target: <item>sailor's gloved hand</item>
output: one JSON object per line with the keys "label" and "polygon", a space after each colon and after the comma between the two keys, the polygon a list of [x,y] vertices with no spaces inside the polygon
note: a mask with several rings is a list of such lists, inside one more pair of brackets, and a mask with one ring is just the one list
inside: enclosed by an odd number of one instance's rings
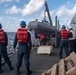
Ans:
{"label": "sailor's gloved hand", "polygon": [[17,49],[15,47],[14,49],[14,53],[17,53]]}

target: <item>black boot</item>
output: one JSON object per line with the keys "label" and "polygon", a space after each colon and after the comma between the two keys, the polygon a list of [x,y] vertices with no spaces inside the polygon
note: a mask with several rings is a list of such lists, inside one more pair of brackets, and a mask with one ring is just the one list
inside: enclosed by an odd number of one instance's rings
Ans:
{"label": "black boot", "polygon": [[33,74],[32,73],[32,72],[28,66],[27,68],[27,75]]}
{"label": "black boot", "polygon": [[11,71],[14,69],[11,65],[10,70]]}
{"label": "black boot", "polygon": [[32,71],[30,69],[29,74],[32,74]]}
{"label": "black boot", "polygon": [[27,72],[27,75],[33,74],[32,73],[31,69],[30,71]]}
{"label": "black boot", "polygon": [[11,66],[9,66],[9,67],[11,72],[13,69],[15,68]]}
{"label": "black boot", "polygon": [[4,70],[0,69],[0,73],[4,72],[2,71]]}
{"label": "black boot", "polygon": [[19,74],[19,69],[17,67],[16,72],[16,74],[19,75],[20,73]]}

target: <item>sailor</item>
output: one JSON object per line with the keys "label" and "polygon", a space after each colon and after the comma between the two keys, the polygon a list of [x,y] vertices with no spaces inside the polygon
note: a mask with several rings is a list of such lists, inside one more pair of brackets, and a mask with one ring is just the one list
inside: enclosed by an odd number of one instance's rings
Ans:
{"label": "sailor", "polygon": [[62,58],[62,51],[63,47],[64,47],[66,55],[67,56],[69,56],[68,43],[68,38],[69,34],[67,30],[65,25],[62,25],[62,28],[60,32],[60,36],[61,40],[60,40],[59,53],[59,58]]}
{"label": "sailor", "polygon": [[32,47],[31,40],[31,36],[29,32],[27,31],[26,26],[26,22],[25,21],[21,21],[20,26],[21,28],[18,29],[15,36],[14,45],[13,43],[14,50],[16,50],[16,46],[18,42],[18,48],[17,61],[16,65],[17,67],[17,75],[19,75],[19,71],[22,64],[22,60],[24,56],[25,65],[27,70],[27,75],[29,75],[33,72],[30,70],[30,65],[29,60],[31,48]]}
{"label": "sailor", "polygon": [[70,28],[68,29],[69,35],[68,44],[68,48],[70,53],[74,51],[74,42],[72,30],[74,29]]}
{"label": "sailor", "polygon": [[1,22],[0,25],[0,73],[4,72],[3,71],[1,67],[1,58],[2,56],[9,67],[10,69],[10,71],[14,69],[11,64],[11,62],[7,54],[7,50],[8,40],[7,34],[2,28]]}
{"label": "sailor", "polygon": [[40,41],[40,45],[46,45],[47,40],[45,35],[42,33],[40,33],[39,36]]}

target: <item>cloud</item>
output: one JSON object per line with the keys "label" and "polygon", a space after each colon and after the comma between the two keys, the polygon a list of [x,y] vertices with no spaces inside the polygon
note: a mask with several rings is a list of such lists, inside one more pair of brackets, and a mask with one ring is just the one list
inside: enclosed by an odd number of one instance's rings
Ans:
{"label": "cloud", "polygon": [[[16,7],[18,6],[14,5],[10,8],[6,10],[6,13],[9,14],[14,14],[21,13],[23,17],[24,16],[29,15],[35,12],[40,9],[43,5],[45,0],[30,0],[30,1],[26,6],[25,4],[23,8],[18,8]],[[21,0],[16,0],[17,2]]]}
{"label": "cloud", "polygon": [[69,1],[67,4],[61,6],[56,10],[54,11],[56,12],[52,13],[57,15],[59,19],[61,24],[66,24],[68,27],[72,18],[76,12],[76,4],[73,5],[72,3],[71,5]]}
{"label": "cloud", "polygon": [[68,9],[67,12],[69,15],[72,15],[76,13],[76,3],[72,9]]}
{"label": "cloud", "polygon": [[13,0],[0,0],[0,3],[7,2],[11,2]]}
{"label": "cloud", "polygon": [[36,11],[40,9],[43,5],[44,4],[44,0],[30,0],[30,1],[27,5],[26,4],[22,10],[22,12],[21,12],[23,16],[25,16],[31,14]]}
{"label": "cloud", "polygon": [[71,8],[69,8],[70,6],[69,4],[69,7],[67,5],[63,5],[59,8],[58,9],[56,13],[57,16],[60,17],[65,15],[68,16],[74,15],[76,11],[76,4]]}
{"label": "cloud", "polygon": [[13,5],[11,8],[6,10],[6,13],[9,14],[16,14],[20,12],[22,10],[20,9],[19,9],[15,6],[17,5]]}
{"label": "cloud", "polygon": [[[16,17],[12,17],[4,16],[6,17],[1,16],[0,19],[0,21],[4,30],[7,32],[13,32],[17,31],[17,29],[21,26],[19,24],[22,18]],[[4,22],[4,20],[5,20],[5,21]]]}
{"label": "cloud", "polygon": [[63,15],[66,11],[67,10],[65,6],[60,6],[62,7],[58,8],[58,11],[56,13],[57,16],[59,17]]}

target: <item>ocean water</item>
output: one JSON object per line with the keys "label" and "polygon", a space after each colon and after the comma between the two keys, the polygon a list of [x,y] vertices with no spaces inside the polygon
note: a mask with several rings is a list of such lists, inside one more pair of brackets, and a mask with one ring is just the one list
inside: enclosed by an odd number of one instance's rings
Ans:
{"label": "ocean water", "polygon": [[15,35],[16,32],[7,32],[7,34],[8,38],[13,39],[14,39]]}
{"label": "ocean water", "polygon": [[13,45],[14,40],[15,36],[15,32],[7,32],[8,40],[8,45],[11,44],[9,45]]}
{"label": "ocean water", "polygon": [[14,49],[13,51],[13,44],[15,36],[15,32],[7,32],[8,39],[8,43],[7,50],[8,54],[9,54],[13,53]]}

